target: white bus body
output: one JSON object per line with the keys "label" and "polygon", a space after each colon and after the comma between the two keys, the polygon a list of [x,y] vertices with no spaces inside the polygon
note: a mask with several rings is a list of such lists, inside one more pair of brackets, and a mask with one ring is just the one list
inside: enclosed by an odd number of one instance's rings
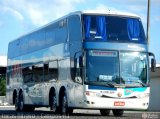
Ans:
{"label": "white bus body", "polygon": [[[10,104],[15,104],[16,111],[32,110],[36,107],[50,107],[53,112],[58,112],[64,114],[72,113],[73,109],[79,108],[92,109],[99,109],[102,115],[109,115],[110,110],[113,110],[114,116],[120,116],[123,114],[123,110],[147,110],[149,103],[149,95],[150,91],[149,82],[149,55],[154,56],[152,53],[148,53],[147,42],[145,38],[143,28],[139,17],[131,14],[104,12],[86,11],[84,12],[78,12],[72,13],[57,20],[41,28],[23,36],[9,43],[8,54],[7,81],[7,99]],[[154,58],[152,64],[154,69]],[[117,25],[117,18],[120,24]],[[131,31],[137,29],[134,33]],[[115,29],[119,29],[118,33]],[[119,33],[125,29],[120,35]]]}

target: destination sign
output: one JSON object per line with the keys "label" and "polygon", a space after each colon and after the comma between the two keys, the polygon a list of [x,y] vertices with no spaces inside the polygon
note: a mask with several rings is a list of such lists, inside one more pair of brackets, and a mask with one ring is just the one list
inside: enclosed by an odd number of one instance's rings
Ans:
{"label": "destination sign", "polygon": [[102,51],[91,50],[89,53],[90,56],[96,56],[109,57],[117,57],[117,52],[115,51],[104,51],[100,50]]}

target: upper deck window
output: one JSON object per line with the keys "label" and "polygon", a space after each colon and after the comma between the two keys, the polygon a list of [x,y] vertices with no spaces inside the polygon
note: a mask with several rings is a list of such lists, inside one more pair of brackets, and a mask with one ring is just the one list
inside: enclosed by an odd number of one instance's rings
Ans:
{"label": "upper deck window", "polygon": [[94,41],[119,42],[126,42],[124,43],[130,42],[137,43],[146,44],[146,40],[142,24],[139,18],[122,17],[118,16],[102,16],[88,15],[84,15],[83,19],[84,29],[84,36],[86,41]]}

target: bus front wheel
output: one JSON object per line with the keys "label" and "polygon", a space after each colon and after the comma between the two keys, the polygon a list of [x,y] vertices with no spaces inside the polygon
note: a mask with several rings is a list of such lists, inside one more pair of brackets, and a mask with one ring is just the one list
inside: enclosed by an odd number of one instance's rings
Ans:
{"label": "bus front wheel", "polygon": [[112,111],[114,116],[122,116],[124,112],[124,110],[120,109],[113,109]]}

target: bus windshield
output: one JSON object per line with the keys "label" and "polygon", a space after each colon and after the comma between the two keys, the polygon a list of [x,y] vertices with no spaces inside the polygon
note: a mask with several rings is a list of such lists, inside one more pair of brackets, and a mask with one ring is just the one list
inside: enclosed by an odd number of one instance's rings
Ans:
{"label": "bus windshield", "polygon": [[147,55],[145,53],[133,52],[122,52],[120,53],[120,57],[121,73],[121,78],[123,83],[128,84],[135,83],[139,83],[144,86],[148,83],[147,80]]}
{"label": "bus windshield", "polygon": [[147,82],[147,57],[145,53],[133,52],[124,52],[112,51],[92,50],[88,50],[86,54],[86,77],[85,82],[90,84],[97,85],[114,86],[118,85],[129,86],[146,86]]}
{"label": "bus windshield", "polygon": [[116,16],[104,16],[88,15],[84,15],[83,18],[84,36],[85,41],[89,41],[108,42],[118,42],[129,43],[127,42],[136,43],[145,44],[147,43],[146,40],[143,27],[141,22],[139,18],[124,17]]}

